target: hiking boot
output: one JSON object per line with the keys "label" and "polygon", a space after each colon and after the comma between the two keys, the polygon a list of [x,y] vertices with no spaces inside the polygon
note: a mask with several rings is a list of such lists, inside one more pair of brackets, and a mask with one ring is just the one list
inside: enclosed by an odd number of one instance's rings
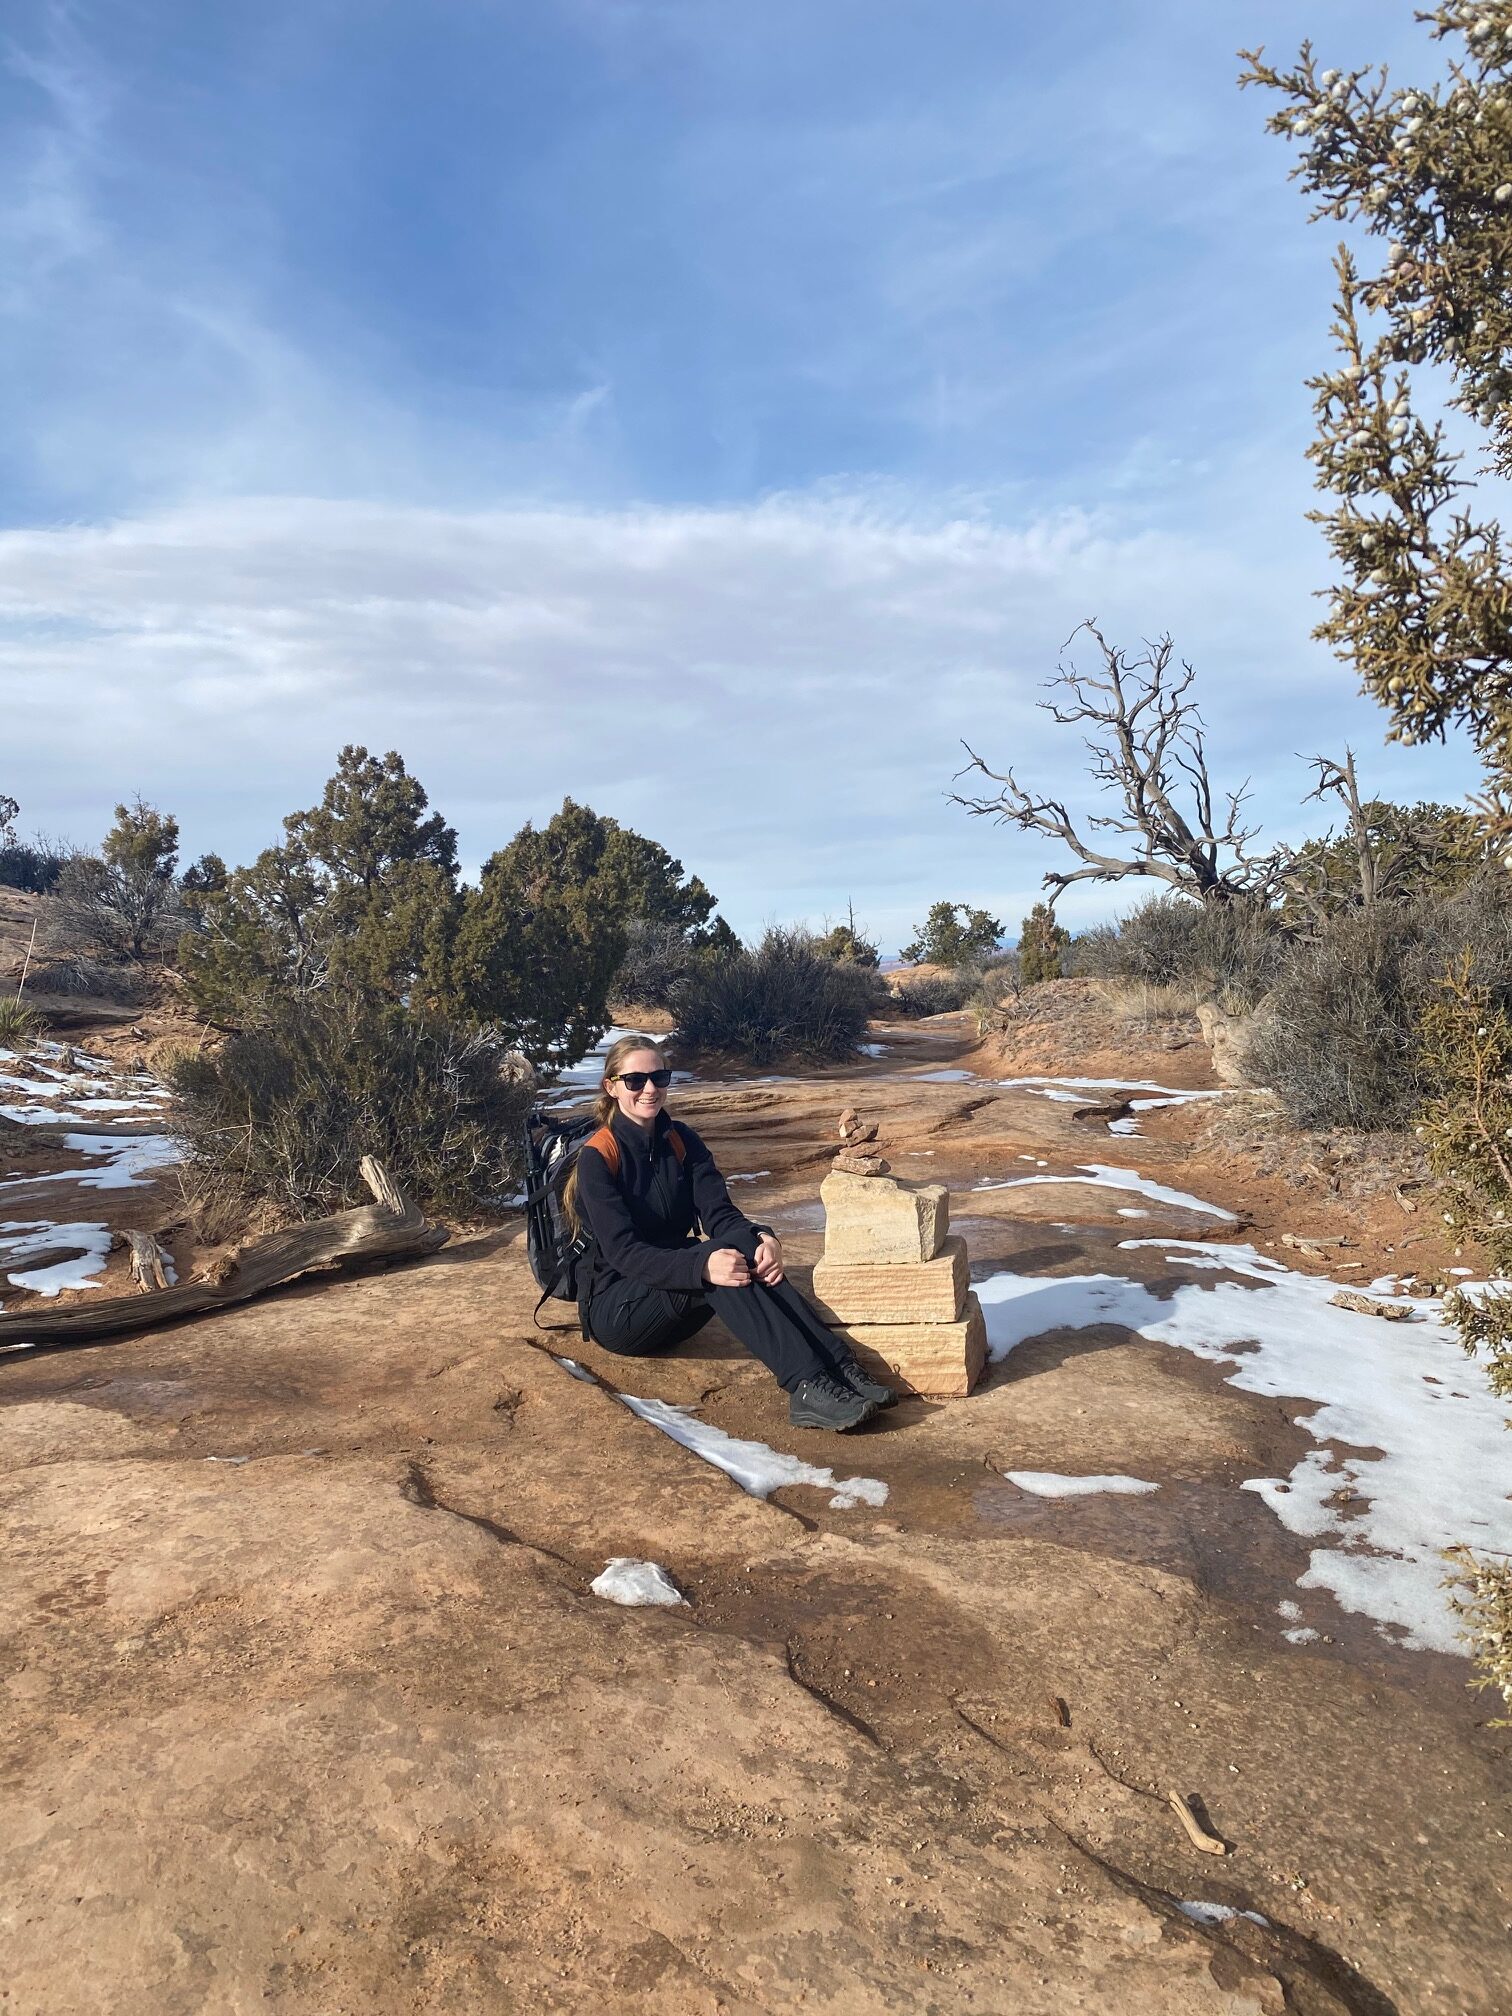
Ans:
{"label": "hiking boot", "polygon": [[844,1433],[868,1421],[876,1410],[875,1405],[835,1379],[822,1373],[802,1382],[792,1393],[790,1400],[790,1421],[794,1426],[818,1428]]}
{"label": "hiking boot", "polygon": [[869,1375],[854,1358],[837,1365],[836,1376],[851,1392],[880,1410],[893,1406],[900,1397],[896,1390]]}

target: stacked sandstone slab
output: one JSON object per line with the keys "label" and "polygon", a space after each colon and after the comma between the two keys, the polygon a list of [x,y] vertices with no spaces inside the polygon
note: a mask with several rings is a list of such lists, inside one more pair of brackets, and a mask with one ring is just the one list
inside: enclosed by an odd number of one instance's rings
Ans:
{"label": "stacked sandstone slab", "polygon": [[969,1290],[965,1240],[949,1235],[948,1192],[943,1184],[907,1181],[884,1174],[859,1174],[834,1168],[820,1187],[826,1218],[825,1254],[814,1269],[813,1288],[817,1312],[846,1338],[865,1367],[902,1390],[933,1397],[960,1397],[970,1392],[986,1361],[986,1332],[980,1304]]}

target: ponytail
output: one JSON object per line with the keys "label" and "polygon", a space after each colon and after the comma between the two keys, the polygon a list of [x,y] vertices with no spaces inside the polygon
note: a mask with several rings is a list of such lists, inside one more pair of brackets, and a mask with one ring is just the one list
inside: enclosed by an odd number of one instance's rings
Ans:
{"label": "ponytail", "polygon": [[[599,1125],[608,1125],[617,1109],[617,1102],[608,1090],[608,1083],[616,1077],[625,1058],[637,1051],[650,1049],[664,1063],[664,1054],[660,1044],[652,1039],[633,1033],[617,1039],[605,1055],[601,1082],[594,1106],[595,1121]],[[561,1208],[570,1235],[575,1239],[583,1228],[578,1204],[578,1168],[575,1160],[561,1194]]]}

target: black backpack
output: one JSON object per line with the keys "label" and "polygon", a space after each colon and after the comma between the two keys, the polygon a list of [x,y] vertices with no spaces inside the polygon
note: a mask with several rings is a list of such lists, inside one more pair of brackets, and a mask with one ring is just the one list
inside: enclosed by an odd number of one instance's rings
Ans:
{"label": "black backpack", "polygon": [[[592,1115],[558,1120],[542,1109],[533,1109],[525,1122],[524,1141],[527,1254],[534,1279],[542,1292],[534,1313],[539,1328],[540,1309],[546,1300],[561,1300],[581,1305],[585,1301],[590,1281],[593,1238],[586,1226],[574,1233],[567,1221],[561,1195],[583,1146],[591,1140],[617,1177],[620,1165],[619,1145],[609,1128]],[[685,1145],[675,1124],[669,1129],[673,1151],[679,1163],[685,1161]]]}

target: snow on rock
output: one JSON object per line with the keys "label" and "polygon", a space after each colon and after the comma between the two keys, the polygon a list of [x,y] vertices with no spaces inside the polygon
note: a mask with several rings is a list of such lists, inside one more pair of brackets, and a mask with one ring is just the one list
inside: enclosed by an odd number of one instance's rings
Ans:
{"label": "snow on rock", "polygon": [[863,1477],[837,1478],[831,1469],[817,1466],[756,1441],[734,1438],[714,1425],[698,1419],[690,1407],[621,1393],[617,1396],[630,1411],[723,1472],[749,1494],[764,1499],[777,1489],[798,1484],[830,1490],[833,1509],[848,1509],[862,1503],[878,1508],[887,1501],[888,1485],[881,1480]]}
{"label": "snow on rock", "polygon": [[1230,1921],[1237,1917],[1241,1917],[1263,1927],[1271,1922],[1254,1910],[1241,1909],[1220,1903],[1201,1900],[1177,1901],[1177,1909],[1193,1922],[1209,1926]]}
{"label": "snow on rock", "polygon": [[1002,1474],[1019,1488],[1033,1495],[1048,1498],[1061,1498],[1102,1493],[1136,1495],[1158,1491],[1159,1485],[1155,1482],[1118,1474],[1081,1476],[1035,1471],[1007,1471]]}
{"label": "snow on rock", "polygon": [[[1337,1284],[1325,1277],[1299,1274],[1248,1245],[1226,1246],[1220,1258],[1196,1242],[1147,1238],[1124,1246],[1161,1248],[1175,1266],[1202,1267],[1240,1278],[1181,1281],[1165,1296],[1138,1282],[1105,1275],[1051,1278],[998,1275],[977,1284],[993,1358],[1004,1358],[1017,1344],[1052,1329],[1110,1323],[1224,1366],[1224,1379],[1242,1391],[1304,1404],[1296,1419],[1316,1442],[1288,1477],[1246,1481],[1289,1531],[1314,1543],[1300,1587],[1327,1590],[1343,1609],[1367,1616],[1411,1648],[1464,1654],[1461,1630],[1442,1593],[1443,1549],[1459,1542],[1512,1554],[1512,1501],[1508,1495],[1505,1408],[1430,1306],[1411,1327],[1332,1305]],[[1350,1495],[1347,1519],[1333,1500],[1343,1486]]]}
{"label": "snow on rock", "polygon": [[615,1557],[608,1562],[603,1572],[589,1584],[592,1592],[605,1600],[626,1607],[661,1607],[684,1606],[686,1601],[666,1571],[657,1563],[626,1557]]}
{"label": "snow on rock", "polygon": [[[85,1289],[93,1286],[110,1253],[112,1235],[107,1225],[90,1222],[58,1223],[42,1220],[0,1223],[0,1269],[13,1286],[52,1298],[65,1289]],[[28,1256],[61,1247],[81,1249],[74,1257],[30,1270],[24,1264]]]}
{"label": "snow on rock", "polygon": [[1232,1223],[1237,1222],[1233,1213],[1191,1195],[1158,1183],[1134,1170],[1106,1165],[1078,1165],[1078,1174],[1063,1176],[1032,1176],[985,1179],[973,1186],[976,1192],[1031,1184],[1074,1183],[1136,1192],[1156,1201]]}
{"label": "snow on rock", "polygon": [[63,1137],[63,1145],[68,1151],[102,1159],[100,1166],[67,1169],[42,1175],[25,1175],[0,1181],[0,1189],[72,1181],[82,1187],[102,1190],[144,1186],[150,1179],[149,1173],[176,1164],[183,1158],[179,1144],[167,1135],[131,1136],[72,1132]]}

